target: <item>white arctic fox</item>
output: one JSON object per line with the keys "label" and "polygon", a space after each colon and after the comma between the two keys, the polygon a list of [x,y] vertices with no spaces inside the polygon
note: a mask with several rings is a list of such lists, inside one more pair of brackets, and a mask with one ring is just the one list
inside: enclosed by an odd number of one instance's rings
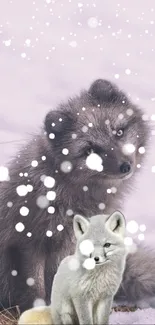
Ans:
{"label": "white arctic fox", "polygon": [[[51,297],[51,311],[48,306],[46,312],[51,313],[51,324],[67,325],[72,324],[78,324],[83,325],[90,324],[108,324],[113,298],[117,291],[121,283],[126,259],[126,251],[124,242],[125,228],[125,221],[124,217],[120,212],[116,211],[111,216],[103,215],[99,215],[86,219],[80,215],[76,215],[73,222],[74,232],[77,239],[76,249],[74,255],[64,258],[61,263],[54,278]],[[26,323],[26,318],[21,317],[19,324]],[[32,318],[34,320],[35,310],[31,309]],[[42,319],[45,311],[42,311]],[[27,315],[28,311],[23,314]],[[39,321],[39,313],[37,317]]]}

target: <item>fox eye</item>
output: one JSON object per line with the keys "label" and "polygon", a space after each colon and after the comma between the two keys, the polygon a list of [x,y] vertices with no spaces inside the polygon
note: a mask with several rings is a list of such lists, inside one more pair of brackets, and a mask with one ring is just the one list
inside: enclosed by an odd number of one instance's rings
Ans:
{"label": "fox eye", "polygon": [[123,129],[120,129],[116,131],[117,138],[118,137],[122,137],[124,133]]}
{"label": "fox eye", "polygon": [[112,245],[109,243],[105,243],[104,246],[106,248],[110,247]]}

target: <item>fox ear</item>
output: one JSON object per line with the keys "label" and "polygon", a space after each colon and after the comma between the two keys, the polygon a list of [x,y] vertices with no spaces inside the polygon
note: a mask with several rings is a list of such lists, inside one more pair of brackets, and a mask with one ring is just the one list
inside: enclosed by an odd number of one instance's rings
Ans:
{"label": "fox ear", "polygon": [[49,136],[50,133],[54,133],[54,135],[59,135],[63,134],[68,131],[71,131],[74,121],[72,112],[66,111],[55,110],[51,111],[46,115],[44,123],[45,130]]}
{"label": "fox ear", "polygon": [[74,217],[73,226],[75,235],[78,240],[87,230],[90,224],[90,222],[84,217],[80,215],[75,215]]}
{"label": "fox ear", "polygon": [[96,79],[91,85],[88,91],[89,94],[96,100],[102,103],[103,102],[107,102],[111,101],[112,102],[117,102],[115,101],[121,102],[124,98],[126,102],[127,100],[126,95],[121,91],[120,91],[116,85],[108,80],[102,79]]}
{"label": "fox ear", "polygon": [[123,237],[124,237],[125,234],[126,224],[124,216],[120,211],[115,211],[114,213],[110,215],[106,221],[106,226],[113,232]]}

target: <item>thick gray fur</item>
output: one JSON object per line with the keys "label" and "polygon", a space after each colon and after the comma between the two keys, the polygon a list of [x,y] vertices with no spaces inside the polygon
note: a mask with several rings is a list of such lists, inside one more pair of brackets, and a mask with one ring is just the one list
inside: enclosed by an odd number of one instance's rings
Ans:
{"label": "thick gray fur", "polygon": [[[54,278],[51,297],[51,311],[53,323],[61,325],[72,325],[77,324],[84,325],[88,324],[93,325],[97,324],[100,325],[109,324],[109,317],[114,296],[119,288],[122,278],[125,266],[126,254],[126,250],[124,242],[125,226],[125,221],[124,217],[119,211],[115,211],[112,215],[108,216],[104,215],[99,215],[91,217],[89,221],[83,217],[78,215],[74,216],[74,230],[77,240],[76,249],[74,254],[63,259]],[[88,260],[94,262],[91,269],[87,269],[85,264]],[[89,247],[85,247],[86,243]],[[105,245],[111,245],[108,247]]]}
{"label": "thick gray fur", "polygon": [[[143,155],[139,154],[138,149],[141,145],[146,147],[148,138],[148,123],[142,119],[143,112],[127,98],[125,94],[109,81],[100,79],[93,82],[88,90],[82,91],[80,95],[69,100],[48,113],[45,119],[42,132],[32,138],[30,142],[19,151],[17,156],[9,163],[10,181],[0,183],[0,254],[1,258],[0,269],[0,302],[2,307],[6,308],[19,304],[21,311],[31,308],[36,297],[44,299],[49,303],[52,283],[54,275],[61,260],[74,251],[75,240],[72,228],[72,216],[68,216],[67,211],[72,209],[73,215],[80,214],[89,217],[103,212],[109,214],[117,209],[121,209],[125,197],[132,188],[135,175],[139,170],[135,166],[142,163]],[[140,299],[146,296],[155,296],[155,274],[154,270],[155,262],[154,254],[150,250],[145,249],[128,258],[124,279],[119,292],[118,298],[123,297],[135,303]],[[55,207],[55,214],[49,214],[46,207],[41,209],[36,203],[38,197],[45,196],[48,190],[41,179],[43,175],[55,177],[55,185],[53,189],[56,193],[56,199],[48,204]],[[88,169],[85,163],[91,148],[103,158],[104,171],[100,172]],[[16,187],[22,184],[29,184],[33,185],[33,191],[22,197],[17,194]],[[125,142],[135,144],[135,152],[129,156],[125,156],[122,152],[122,146]],[[65,160],[72,162],[72,170],[68,173],[62,172],[60,165]],[[120,165],[126,161],[130,162],[131,168],[130,173],[124,174],[120,172]],[[29,214],[25,217],[20,215],[19,211],[22,206],[28,206]],[[25,228],[23,232],[16,232],[15,225],[19,222],[23,222]],[[26,284],[26,279],[32,277],[36,283],[31,287]],[[115,133],[118,129],[124,129],[123,137],[118,137]],[[109,194],[106,190],[114,186],[118,192]],[[66,156],[62,154],[62,148],[67,148],[70,153]],[[52,237],[46,237],[46,230],[50,230],[54,233]],[[30,166],[33,159],[38,161],[38,167]],[[60,232],[56,229],[59,224],[64,225],[64,230]],[[20,172],[28,173],[28,177],[20,177]],[[17,270],[18,276],[12,276],[11,270]],[[105,203],[105,210],[100,210],[100,203]],[[133,111],[131,116],[126,113],[129,108]],[[54,139],[49,138],[50,133],[56,134]],[[87,132],[83,132],[83,126],[88,126]],[[14,206],[8,207],[7,202],[12,202]],[[119,114],[123,114],[123,119],[118,118]],[[82,190],[84,186],[88,187],[87,191]],[[32,233],[31,237],[26,236],[28,232]],[[46,160],[42,160],[42,156],[46,156]],[[87,125],[92,122],[92,127]],[[104,123],[108,120],[109,124]]]}

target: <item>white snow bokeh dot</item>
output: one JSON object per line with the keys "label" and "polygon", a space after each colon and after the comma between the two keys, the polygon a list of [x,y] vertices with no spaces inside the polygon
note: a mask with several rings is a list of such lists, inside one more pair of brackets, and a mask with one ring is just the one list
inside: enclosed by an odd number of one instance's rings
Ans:
{"label": "white snow bokeh dot", "polygon": [[99,172],[103,171],[102,159],[99,155],[95,153],[91,153],[86,159],[86,164],[89,169],[98,171]]}
{"label": "white snow bokeh dot", "polygon": [[50,133],[49,136],[50,139],[54,139],[55,138],[55,134],[54,133]]}
{"label": "white snow bokeh dot", "polygon": [[17,276],[18,274],[17,270],[12,270],[11,272],[12,276]]}
{"label": "white snow bokeh dot", "polygon": [[0,166],[0,180],[1,182],[6,181],[10,180],[9,179],[9,172],[8,168],[4,166]]}
{"label": "white snow bokeh dot", "polygon": [[23,216],[27,216],[29,213],[29,209],[27,207],[23,206],[20,208],[20,214]]}
{"label": "white snow bokeh dot", "polygon": [[52,231],[48,230],[46,233],[47,238],[48,237],[52,237],[53,234]]}
{"label": "white snow bokeh dot", "polygon": [[20,196],[26,196],[28,192],[28,189],[26,185],[19,185],[16,189],[17,194]]}
{"label": "white snow bokeh dot", "polygon": [[62,151],[62,152],[64,155],[68,155],[69,151],[67,148],[64,148]]}
{"label": "white snow bokeh dot", "polygon": [[64,226],[60,224],[57,226],[57,230],[61,232],[64,228]]}
{"label": "white snow bokeh dot", "polygon": [[138,223],[134,220],[132,220],[128,222],[126,226],[127,231],[133,234],[137,232],[139,228]]}
{"label": "white snow bokeh dot", "polygon": [[37,307],[46,306],[46,304],[44,300],[40,298],[36,298],[38,299],[35,299],[33,303],[33,307]]}
{"label": "white snow bokeh dot", "polygon": [[21,222],[20,222],[16,224],[15,227],[16,231],[18,232],[22,232],[25,228],[24,224]]}
{"label": "white snow bokeh dot", "polygon": [[55,184],[55,179],[54,178],[49,176],[45,176],[44,180],[43,183],[44,181],[44,186],[48,188],[53,188]]}
{"label": "white snow bokeh dot", "polygon": [[90,17],[87,22],[88,26],[91,28],[96,28],[98,25],[98,19],[95,17]]}
{"label": "white snow bokeh dot", "polygon": [[141,224],[139,227],[139,229],[141,232],[145,232],[146,230],[146,225],[145,224]]}
{"label": "white snow bokeh dot", "polygon": [[51,201],[55,200],[56,196],[56,192],[54,191],[48,191],[46,195],[47,199],[50,201]]}
{"label": "white snow bokeh dot", "polygon": [[32,168],[33,167],[37,167],[38,165],[38,161],[37,160],[33,160],[31,163]]}
{"label": "white snow bokeh dot", "polygon": [[83,240],[79,245],[79,249],[82,255],[86,256],[90,256],[90,255],[94,250],[94,246],[91,240],[85,239],[87,240]]}
{"label": "white snow bokeh dot", "polygon": [[143,241],[145,239],[145,235],[142,233],[138,235],[138,239],[141,241]]}
{"label": "white snow bokeh dot", "polygon": [[144,154],[145,152],[145,148],[144,147],[140,147],[138,150],[140,154]]}
{"label": "white snow bokeh dot", "polygon": [[56,209],[52,206],[49,206],[48,209],[48,213],[53,214],[54,214],[55,210]]}
{"label": "white snow bokeh dot", "polygon": [[104,210],[105,208],[105,204],[103,203],[99,203],[99,208],[100,210]]}
{"label": "white snow bokeh dot", "polygon": [[68,209],[66,212],[66,213],[68,216],[72,216],[73,214],[73,210],[72,209]]}
{"label": "white snow bokeh dot", "polygon": [[35,280],[33,278],[29,278],[26,280],[26,284],[29,286],[33,286],[35,284]]}
{"label": "white snow bokeh dot", "polygon": [[123,144],[122,151],[124,154],[124,155],[128,155],[134,153],[136,149],[134,145],[130,143],[128,143],[124,145]]}
{"label": "white snow bokeh dot", "polygon": [[84,268],[88,270],[91,270],[95,268],[95,260],[92,258],[88,258],[84,261],[83,266]]}
{"label": "white snow bokeh dot", "polygon": [[67,173],[71,172],[71,171],[73,167],[71,162],[69,161],[65,161],[61,163],[60,168],[62,172]]}
{"label": "white snow bokeh dot", "polygon": [[41,195],[41,196],[38,197],[36,201],[37,206],[42,209],[47,208],[49,204],[49,201],[46,196]]}

